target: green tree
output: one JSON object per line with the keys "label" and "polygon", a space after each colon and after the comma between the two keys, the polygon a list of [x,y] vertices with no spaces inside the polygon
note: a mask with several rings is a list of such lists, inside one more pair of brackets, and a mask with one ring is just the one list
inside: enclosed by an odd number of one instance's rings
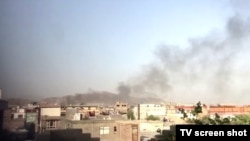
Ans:
{"label": "green tree", "polygon": [[[191,119],[189,117],[188,119],[187,113],[183,110],[185,109],[180,109],[180,110],[183,115],[183,117],[182,118],[186,120],[189,124],[190,123],[198,125],[220,125],[233,124],[231,123],[232,119],[230,118],[222,118],[216,113],[214,116],[214,118],[210,118],[209,116],[198,117],[198,114],[202,113],[202,106],[201,102],[198,102],[192,111],[192,114],[196,117]],[[234,119],[234,121],[241,121],[238,119]]]}
{"label": "green tree", "polygon": [[135,120],[134,112],[133,111],[129,109],[127,113],[127,119],[134,120]]}
{"label": "green tree", "polygon": [[200,101],[196,104],[196,105],[192,111],[192,113],[195,117],[196,116],[200,113],[202,113],[202,105]]}
{"label": "green tree", "polygon": [[179,109],[179,110],[183,116],[182,119],[184,119],[184,120],[188,118],[188,116],[184,109],[182,108]]}
{"label": "green tree", "polygon": [[171,130],[166,133],[163,132],[163,138],[162,136],[163,141],[176,141],[176,132]]}
{"label": "green tree", "polygon": [[[197,117],[199,113],[202,113],[202,105],[200,101],[199,101],[194,108],[191,113],[194,114],[192,115]],[[183,108],[182,108],[178,110],[182,113],[183,116],[182,119],[187,120],[189,123],[191,119],[189,119],[187,114]]]}
{"label": "green tree", "polygon": [[196,124],[205,125],[225,125],[230,124],[231,121],[230,118],[222,118],[217,114],[215,114],[214,118],[208,117],[210,116],[205,116],[199,119],[194,120],[195,125]]}
{"label": "green tree", "polygon": [[250,114],[246,114],[242,115],[236,115],[233,119],[232,117],[231,123],[234,124],[238,124],[243,125],[250,124]]}
{"label": "green tree", "polygon": [[145,119],[148,120],[155,120],[153,121],[157,120],[160,120],[160,118],[156,116],[152,115],[150,115]]}

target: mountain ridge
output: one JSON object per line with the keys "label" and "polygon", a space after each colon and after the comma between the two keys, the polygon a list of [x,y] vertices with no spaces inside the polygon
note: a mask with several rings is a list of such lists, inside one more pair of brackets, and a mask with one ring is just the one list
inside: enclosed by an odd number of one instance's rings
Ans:
{"label": "mountain ridge", "polygon": [[117,94],[109,92],[103,91],[99,92],[96,92],[80,93],[69,95],[53,97],[49,97],[38,100],[27,99],[21,98],[10,98],[6,99],[9,103],[9,105],[18,105],[23,106],[33,102],[41,103],[39,104],[44,105],[80,105],[113,105],[118,101],[130,104],[131,105],[136,105],[142,103],[157,103],[155,104],[165,103],[165,101],[159,98],[147,97],[140,97],[130,96],[128,95],[124,96],[121,94]]}

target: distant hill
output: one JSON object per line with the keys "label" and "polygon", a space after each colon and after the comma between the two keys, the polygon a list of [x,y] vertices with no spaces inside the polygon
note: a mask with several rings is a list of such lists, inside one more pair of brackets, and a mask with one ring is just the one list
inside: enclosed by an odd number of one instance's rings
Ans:
{"label": "distant hill", "polygon": [[33,100],[17,98],[13,98],[5,99],[8,101],[9,105],[19,105],[21,106],[26,105],[33,102],[37,102],[41,104],[47,104],[52,105],[56,104],[61,105],[78,104],[82,104],[101,105],[114,105],[116,101],[119,101],[128,103],[131,105],[135,105],[141,103],[159,103],[166,102],[161,99],[157,98],[152,98],[148,97],[144,98],[135,97],[127,96],[123,96],[118,94],[102,91],[104,92],[93,92],[81,94],[70,95],[58,97],[52,97],[46,98],[39,100]]}
{"label": "distant hill", "polygon": [[15,105],[24,106],[34,101],[28,99],[14,98],[8,98],[10,99],[6,99],[4,100],[8,101],[8,105]]}
{"label": "distant hill", "polygon": [[68,95],[69,96],[56,97],[46,98],[39,101],[42,104],[59,104],[63,105],[76,104],[89,104],[108,105],[114,105],[115,102],[118,101],[126,102],[130,104],[130,105],[134,105],[140,103],[159,103],[166,102],[161,99],[155,98],[141,98],[126,96],[128,97],[121,96],[121,95],[108,92],[104,92],[106,91],[102,92],[94,92],[82,94]]}

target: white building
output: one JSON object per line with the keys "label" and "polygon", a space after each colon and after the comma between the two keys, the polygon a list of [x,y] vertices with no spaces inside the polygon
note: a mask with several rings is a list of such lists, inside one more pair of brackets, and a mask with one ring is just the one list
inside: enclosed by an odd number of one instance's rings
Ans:
{"label": "white building", "polygon": [[42,107],[40,108],[41,110],[40,116],[46,116],[57,117],[61,116],[61,108],[59,107]]}
{"label": "white building", "polygon": [[149,116],[151,115],[156,116],[161,118],[165,116],[166,114],[166,109],[165,105],[155,104],[138,104],[138,106],[133,108],[134,115],[136,119],[140,120],[144,120]]}
{"label": "white building", "polygon": [[24,108],[20,108],[18,105],[15,109],[16,110],[12,112],[11,115],[11,119],[24,119],[25,117],[25,109]]}
{"label": "white building", "polygon": [[50,106],[46,107],[40,107],[40,122],[39,120],[40,131],[38,132],[43,132],[47,130],[51,130],[58,129],[60,127],[61,115],[61,107],[57,106]]}
{"label": "white building", "polygon": [[67,108],[66,111],[66,119],[73,120],[81,120],[83,118],[83,114],[82,114],[77,110],[79,109],[73,108]]}

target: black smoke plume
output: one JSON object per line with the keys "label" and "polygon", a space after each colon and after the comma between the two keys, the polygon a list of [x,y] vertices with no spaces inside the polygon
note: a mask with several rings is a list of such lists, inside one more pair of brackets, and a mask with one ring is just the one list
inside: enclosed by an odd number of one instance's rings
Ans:
{"label": "black smoke plume", "polygon": [[119,94],[118,92],[120,100],[123,100],[128,101],[130,96],[131,89],[129,85],[125,84],[124,82],[120,82],[118,86],[118,89],[117,87]]}
{"label": "black smoke plume", "polygon": [[154,97],[156,96],[170,101],[185,102],[190,102],[203,101],[207,103],[247,103],[249,98],[248,94],[250,90],[248,83],[250,79],[250,72],[249,70],[250,62],[246,61],[250,54],[249,45],[250,47],[250,27],[250,22],[249,18],[244,18],[240,15],[236,14],[229,19],[225,27],[225,32],[221,32],[220,34],[211,33],[204,37],[191,39],[188,47],[182,47],[170,45],[161,45],[155,52],[157,60],[151,64],[143,68],[143,73],[137,77],[130,80],[131,87],[133,95],[148,96]]}

